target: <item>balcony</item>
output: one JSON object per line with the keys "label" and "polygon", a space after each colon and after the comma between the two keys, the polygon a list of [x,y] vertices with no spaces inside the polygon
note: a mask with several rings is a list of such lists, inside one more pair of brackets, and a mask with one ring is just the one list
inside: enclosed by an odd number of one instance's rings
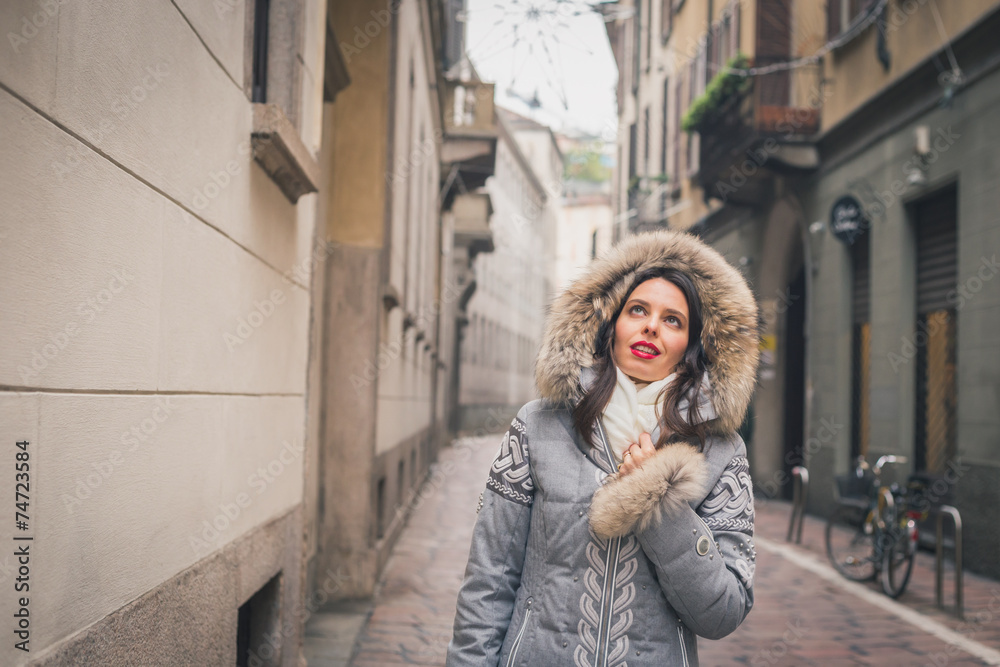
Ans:
{"label": "balcony", "polygon": [[456,193],[473,191],[485,184],[486,179],[493,174],[498,134],[496,115],[494,104],[494,84],[482,82],[469,65],[466,71],[457,71],[457,76],[446,78],[443,89],[442,102],[444,121],[444,134],[441,152],[443,188],[443,209],[449,209]]}
{"label": "balcony", "polygon": [[817,65],[792,70],[780,71],[749,78],[740,88],[707,114],[697,128],[699,135],[698,169],[695,176],[706,197],[737,205],[756,205],[764,203],[772,196],[775,176],[809,172],[818,166],[818,152],[813,140],[820,128],[820,113],[823,99],[820,84],[820,70]]}

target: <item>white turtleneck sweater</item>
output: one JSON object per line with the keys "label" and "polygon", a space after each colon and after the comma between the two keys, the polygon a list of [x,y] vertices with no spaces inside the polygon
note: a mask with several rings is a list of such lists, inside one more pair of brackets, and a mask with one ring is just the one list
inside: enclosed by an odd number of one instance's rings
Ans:
{"label": "white turtleneck sweater", "polygon": [[616,367],[617,375],[617,383],[613,394],[603,413],[603,421],[610,445],[619,463],[625,451],[632,443],[638,443],[640,434],[645,432],[651,434],[659,424],[657,398],[663,389],[675,379],[677,373],[672,373],[664,379],[650,383],[640,389],[622,370]]}

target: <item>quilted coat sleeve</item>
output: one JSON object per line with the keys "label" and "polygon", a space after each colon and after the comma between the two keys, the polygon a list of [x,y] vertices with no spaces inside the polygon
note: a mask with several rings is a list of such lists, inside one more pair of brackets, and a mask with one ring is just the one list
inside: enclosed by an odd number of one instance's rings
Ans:
{"label": "quilted coat sleeve", "polygon": [[475,526],[468,564],[458,598],[453,638],[448,649],[446,667],[493,666],[498,664],[501,650],[511,618],[524,562],[534,491],[529,464],[526,408],[522,408],[505,435],[495,459],[492,464]]}
{"label": "quilted coat sleeve", "polygon": [[711,639],[721,638],[733,632],[743,621],[753,605],[753,580],[756,552],[753,544],[754,518],[753,494],[745,448],[740,440],[737,451],[715,483],[711,491],[696,511],[686,502],[671,512],[664,512],[636,535],[644,551],[654,564],[663,592],[686,626],[698,635]]}

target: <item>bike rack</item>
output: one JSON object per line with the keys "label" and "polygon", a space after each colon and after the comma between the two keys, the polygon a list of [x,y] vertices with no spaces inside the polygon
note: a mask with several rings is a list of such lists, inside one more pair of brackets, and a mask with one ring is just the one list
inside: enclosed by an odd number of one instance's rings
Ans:
{"label": "bike rack", "polygon": [[809,481],[808,470],[802,466],[796,466],[792,468],[793,488],[793,504],[789,527],[786,538],[786,542],[791,542],[793,537],[793,532],[796,534],[795,543],[801,545],[803,521]]}
{"label": "bike rack", "polygon": [[944,551],[943,534],[943,520],[945,515],[950,516],[953,522],[954,530],[955,591],[955,606],[957,618],[964,620],[964,601],[962,551],[962,523],[959,511],[952,506],[942,505],[937,509],[936,522],[936,603],[939,608],[943,608]]}

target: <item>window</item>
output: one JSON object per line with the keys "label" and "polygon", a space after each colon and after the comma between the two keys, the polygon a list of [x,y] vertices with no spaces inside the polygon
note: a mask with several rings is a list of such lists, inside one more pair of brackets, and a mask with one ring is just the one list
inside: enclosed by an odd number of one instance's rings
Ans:
{"label": "window", "polygon": [[650,108],[648,105],[644,108],[643,117],[643,164],[644,172],[643,176],[649,176],[650,168],[649,170],[650,147],[651,142],[650,137]]}
{"label": "window", "polygon": [[827,0],[827,16],[828,38],[832,39],[849,28],[852,23],[862,14],[868,10],[875,4],[875,0]]}
{"label": "window", "polygon": [[237,626],[237,650],[236,663],[237,667],[247,667],[254,665],[273,667],[281,663],[280,645],[276,648],[268,643],[267,638],[278,632],[280,627],[280,585],[281,573],[271,579],[238,609]]}
{"label": "window", "polygon": [[380,539],[384,537],[386,525],[385,524],[385,503],[386,479],[383,475],[377,482],[376,493],[376,538]]}
{"label": "window", "polygon": [[267,76],[268,42],[269,32],[268,28],[270,0],[255,0],[254,9],[252,67],[252,86],[251,101],[257,103],[267,103]]}
{"label": "window", "polygon": [[661,41],[666,42],[672,32],[673,22],[673,15],[674,13],[672,0],[661,0]]}
{"label": "window", "polygon": [[[668,77],[663,80],[662,92],[661,125],[661,141],[659,142],[660,154],[660,173],[672,182],[673,176],[669,175],[667,161],[669,129],[668,121],[670,108],[669,101],[670,82]],[[665,213],[667,206],[667,193],[670,188],[663,187],[661,191],[661,211]]]}
{"label": "window", "polygon": [[852,405],[851,442],[852,459],[858,456],[867,456],[869,448],[870,398],[871,325],[870,320],[870,234],[865,232],[855,239],[850,251],[852,270]]}
{"label": "window", "polygon": [[[302,24],[305,14],[302,0],[253,0],[247,5],[244,50],[244,91],[253,106],[253,123],[251,138],[254,158],[294,205],[301,195],[317,191],[321,171],[315,158],[303,142],[298,131],[302,90],[300,64],[304,35]],[[345,86],[346,69],[325,83],[325,95]],[[340,60],[330,52],[336,46],[328,46],[327,61],[335,69]]]}
{"label": "window", "polygon": [[645,70],[647,73],[650,69],[651,63],[651,51],[653,22],[652,17],[652,0],[646,0],[646,18],[647,16],[646,25],[645,62]]}
{"label": "window", "polygon": [[632,90],[634,94],[638,91],[640,66],[641,48],[642,7],[642,2],[637,2],[635,8],[636,10],[633,19],[633,26],[632,37],[633,41],[632,76]]}

